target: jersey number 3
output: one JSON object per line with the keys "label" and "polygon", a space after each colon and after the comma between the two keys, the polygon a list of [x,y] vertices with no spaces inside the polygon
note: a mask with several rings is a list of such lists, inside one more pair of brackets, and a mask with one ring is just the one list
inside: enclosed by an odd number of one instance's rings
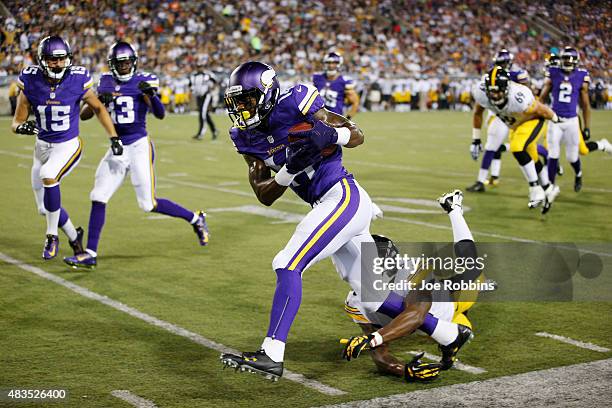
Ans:
{"label": "jersey number 3", "polygon": [[113,123],[118,124],[127,124],[134,123],[135,118],[134,107],[134,102],[132,97],[128,96],[118,96],[115,100],[110,106],[111,110],[111,116]]}

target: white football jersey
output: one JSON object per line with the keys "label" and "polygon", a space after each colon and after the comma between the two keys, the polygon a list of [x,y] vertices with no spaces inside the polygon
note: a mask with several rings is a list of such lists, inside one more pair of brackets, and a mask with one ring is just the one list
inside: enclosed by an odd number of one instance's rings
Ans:
{"label": "white football jersey", "polygon": [[472,94],[476,102],[484,108],[488,109],[492,112],[511,128],[515,128],[527,120],[531,118],[531,111],[533,110],[536,100],[531,90],[526,86],[513,82],[509,82],[508,101],[501,109],[497,106],[490,102],[486,94],[484,81],[482,81],[473,87]]}

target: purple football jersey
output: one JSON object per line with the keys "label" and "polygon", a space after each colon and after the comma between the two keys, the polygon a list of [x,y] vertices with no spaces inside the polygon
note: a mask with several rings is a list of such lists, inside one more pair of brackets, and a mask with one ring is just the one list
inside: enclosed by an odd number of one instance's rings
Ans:
{"label": "purple football jersey", "polygon": [[353,80],[349,76],[339,75],[335,80],[329,80],[325,74],[313,74],[313,84],[319,91],[325,103],[325,107],[332,112],[342,115],[344,108],[345,91],[348,89],[353,89],[355,85]]}
{"label": "purple football jersey", "polygon": [[18,85],[23,91],[34,112],[39,130],[38,138],[49,143],[60,143],[74,138],[79,135],[79,124],[80,102],[83,96],[94,83],[87,69],[81,66],[73,66],[68,69],[63,78],[58,84],[52,85],[48,82],[40,67],[36,65],[32,65],[23,69],[18,79]]}
{"label": "purple football jersey", "polygon": [[587,84],[591,81],[587,70],[580,68],[575,69],[570,72],[566,72],[558,67],[549,67],[545,77],[550,79],[552,87],[551,91],[552,107],[553,111],[560,117],[567,118],[571,118],[577,116],[577,107],[581,88],[586,81]]}
{"label": "purple football jersey", "polygon": [[[324,107],[324,102],[315,88],[309,85],[299,84],[284,91],[279,97],[277,104],[269,114],[267,128],[260,126],[254,129],[241,130],[235,127],[230,129],[230,136],[238,152],[260,159],[272,170],[277,171],[285,164],[288,141],[288,130],[293,126],[304,121],[313,120],[313,114]],[[327,192],[332,186],[344,177],[353,178],[342,165],[342,151],[339,145],[335,153],[325,158],[320,162],[300,173],[296,176],[290,187],[298,196],[311,205]]]}
{"label": "purple football jersey", "polygon": [[159,88],[159,80],[155,75],[147,73],[137,72],[130,80],[123,82],[118,81],[109,73],[103,74],[100,78],[97,90],[97,94],[110,93],[114,95],[114,101],[109,105],[108,110],[116,129],[118,135],[124,145],[129,145],[142,138],[147,136],[146,125],[146,115],[149,109],[148,105],[146,104],[142,93],[138,88],[138,84],[142,81],[149,82],[153,88]]}

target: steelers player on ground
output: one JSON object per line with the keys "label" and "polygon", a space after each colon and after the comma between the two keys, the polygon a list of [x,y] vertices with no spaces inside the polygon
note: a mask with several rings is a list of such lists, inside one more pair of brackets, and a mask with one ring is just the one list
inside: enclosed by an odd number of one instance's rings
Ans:
{"label": "steelers player on ground", "polygon": [[[509,127],[489,110],[487,113],[487,140],[484,148],[485,149],[476,182],[466,190],[470,192],[485,192],[485,184],[496,187],[499,183],[499,178],[501,170],[501,154],[509,148],[504,143],[509,133]],[[499,66],[507,71],[510,79],[515,82],[526,86],[531,87],[529,75],[527,71],[519,68],[514,65],[514,56],[506,49],[502,49],[493,57],[493,66]],[[473,159],[477,160],[482,148],[481,139],[473,139],[470,150]],[[487,181],[490,168],[491,175]]]}
{"label": "steelers player on ground", "polygon": [[546,120],[559,121],[557,115],[549,108],[536,100],[531,90],[527,87],[512,81],[507,71],[501,67],[495,66],[488,72],[480,83],[475,86],[472,93],[475,100],[475,105],[473,117],[473,140],[480,139],[484,110],[489,109],[502,121],[509,127],[510,150],[519,164],[522,171],[529,185],[529,195],[528,208],[535,208],[544,204],[543,213],[548,211],[555,197],[555,191],[548,179],[548,175],[539,159],[537,151],[537,142],[541,135],[546,134]]}
{"label": "steelers player on ground", "polygon": [[[465,314],[474,302],[473,294],[468,294],[472,301],[458,301],[468,299],[462,294],[458,299],[452,298],[450,294],[441,290],[436,293],[417,290],[399,290],[383,294],[380,298],[386,297],[383,302],[363,299],[351,289],[346,299],[345,310],[354,322],[359,325],[364,334],[339,341],[344,345],[343,358],[350,360],[359,356],[362,351],[371,350],[371,358],[381,372],[401,377],[410,382],[418,381],[423,382],[430,381],[436,378],[441,370],[450,369],[456,360],[457,353],[473,336],[471,323]],[[453,232],[454,249],[457,257],[476,259],[477,254],[472,234],[463,216],[462,209],[463,195],[459,189],[439,197],[438,202],[449,215]],[[419,361],[423,354],[419,354],[411,361],[405,364],[389,353],[388,343],[414,333],[417,329],[431,337],[437,343],[442,355],[440,363],[423,363]],[[396,284],[405,281],[414,282],[418,288],[417,280],[428,279],[422,275],[431,275],[429,271],[395,267],[378,276]],[[378,244],[378,257],[385,259],[394,259],[400,253],[391,240],[378,236],[373,236],[375,240],[383,245]],[[464,272],[462,279],[478,280],[482,272],[476,269]]]}
{"label": "steelers player on ground", "polygon": [[[560,122],[549,126],[547,134],[548,157],[547,161],[548,173],[551,183],[554,183],[559,161],[561,142],[566,145],[566,157],[575,172],[574,191],[579,192],[582,187],[582,173],[579,153],[585,155],[594,150],[601,150],[612,154],[612,145],[605,139],[595,142],[584,143],[590,139],[590,103],[588,94],[590,79],[589,73],[586,69],[578,67],[579,61],[579,55],[576,49],[572,47],[565,47],[560,56],[560,66],[550,65],[545,74],[546,78],[539,100],[544,101],[551,94],[552,109],[558,115]],[[582,112],[583,129],[581,129],[578,113],[578,105]]]}

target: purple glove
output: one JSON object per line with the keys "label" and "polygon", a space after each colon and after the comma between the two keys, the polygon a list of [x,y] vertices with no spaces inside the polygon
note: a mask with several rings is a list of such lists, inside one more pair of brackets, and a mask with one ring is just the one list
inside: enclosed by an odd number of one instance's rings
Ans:
{"label": "purple glove", "polygon": [[313,128],[309,130],[301,132],[291,133],[291,136],[298,138],[303,138],[311,140],[314,145],[320,150],[330,145],[336,144],[338,137],[336,130],[332,127],[319,120],[315,120]]}
{"label": "purple glove", "polygon": [[296,174],[302,171],[308,167],[322,160],[320,149],[308,139],[302,139],[289,145],[286,150],[286,166],[289,173]]}

